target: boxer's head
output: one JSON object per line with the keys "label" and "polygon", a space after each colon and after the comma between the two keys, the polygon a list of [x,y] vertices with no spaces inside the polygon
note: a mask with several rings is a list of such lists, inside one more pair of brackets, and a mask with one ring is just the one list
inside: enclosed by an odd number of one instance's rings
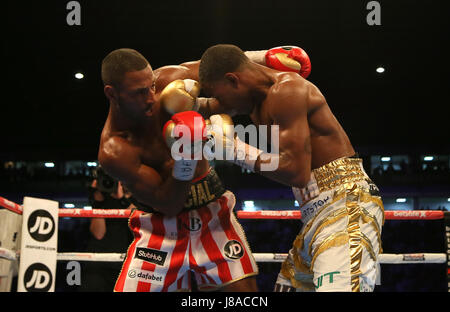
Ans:
{"label": "boxer's head", "polygon": [[234,111],[240,114],[249,114],[252,110],[252,91],[249,87],[248,83],[251,78],[247,75],[242,74],[249,68],[250,61],[241,49],[233,45],[221,44],[210,47],[206,50],[202,56],[199,69],[199,78],[202,89],[207,95],[216,98],[227,111]]}
{"label": "boxer's head", "polygon": [[110,103],[119,107],[121,113],[134,119],[140,119],[152,114],[152,108],[155,101],[155,78],[151,67],[147,60],[137,51],[130,49],[117,49],[108,54],[103,60],[102,65],[101,73],[104,86],[104,92]]}

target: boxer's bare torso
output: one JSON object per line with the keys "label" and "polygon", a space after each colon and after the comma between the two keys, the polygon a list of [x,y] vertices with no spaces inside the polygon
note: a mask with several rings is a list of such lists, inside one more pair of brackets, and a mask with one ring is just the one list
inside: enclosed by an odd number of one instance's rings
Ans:
{"label": "boxer's bare torso", "polygon": [[[310,82],[302,78],[296,73],[277,72],[269,69],[265,69],[272,77],[273,83],[267,91],[267,95],[260,105],[256,105],[250,116],[253,122],[258,125],[271,125],[278,124],[281,132],[290,126],[297,127],[304,130],[303,132],[310,132],[297,142],[303,145],[299,152],[311,153],[311,169],[317,168],[338,158],[346,156],[353,156],[355,152],[346,133],[334,116],[321,92]],[[290,131],[294,136],[297,131]],[[270,131],[268,131],[268,138],[270,138]]]}

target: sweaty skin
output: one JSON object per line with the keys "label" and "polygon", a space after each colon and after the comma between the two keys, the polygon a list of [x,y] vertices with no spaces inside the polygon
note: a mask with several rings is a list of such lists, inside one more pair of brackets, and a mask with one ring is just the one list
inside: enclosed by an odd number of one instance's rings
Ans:
{"label": "sweaty skin", "polygon": [[[347,135],[331,111],[324,97],[315,85],[295,73],[280,72],[251,62],[245,67],[235,72],[226,74],[226,79],[208,84],[204,88],[209,95],[215,97],[218,101],[216,108],[217,112],[225,110],[229,113],[248,114],[255,125],[279,125],[279,167],[274,171],[259,171],[261,162],[259,157],[256,163],[255,171],[268,178],[287,185],[303,188],[310,179],[311,170],[319,167],[333,160],[347,156],[353,156],[355,152]],[[268,127],[267,139],[270,143],[270,127]],[[270,162],[270,158],[263,161]]]}
{"label": "sweaty skin", "polygon": [[[199,61],[173,66],[166,66],[153,71],[149,65],[145,70],[127,73],[123,83],[124,97],[127,101],[135,118],[129,118],[119,111],[116,105],[111,104],[109,113],[101,135],[98,159],[103,168],[112,176],[119,180],[137,199],[168,216],[174,216],[180,212],[184,206],[189,192],[191,183],[177,180],[172,177],[172,170],[174,161],[163,138],[162,132],[163,126],[171,117],[160,105],[159,97],[163,89],[172,81],[178,79],[193,79],[198,81],[198,69]],[[252,276],[224,286],[219,290],[227,292],[257,291],[256,278]],[[206,158],[198,161],[194,179],[205,174],[209,168],[209,164]]]}

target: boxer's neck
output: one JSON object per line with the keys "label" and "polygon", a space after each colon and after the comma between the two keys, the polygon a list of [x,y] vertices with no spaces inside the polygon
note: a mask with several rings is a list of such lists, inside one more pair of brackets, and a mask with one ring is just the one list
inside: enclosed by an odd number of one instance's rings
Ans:
{"label": "boxer's neck", "polygon": [[135,132],[136,131],[140,131],[147,128],[152,123],[151,121],[153,116],[148,117],[144,116],[140,119],[131,118],[122,112],[121,112],[116,103],[110,103],[109,116],[111,127],[113,129],[116,131],[127,131],[127,130]]}
{"label": "boxer's neck", "polygon": [[250,64],[244,73],[243,78],[244,83],[251,89],[257,91],[255,90],[260,90],[260,92],[266,92],[274,84],[275,80],[272,74],[273,70],[261,65],[257,64]]}
{"label": "boxer's neck", "polygon": [[248,68],[244,74],[242,81],[246,84],[249,89],[251,96],[253,104],[258,106],[266,97],[275,80],[271,72],[271,69],[258,64],[251,64]]}

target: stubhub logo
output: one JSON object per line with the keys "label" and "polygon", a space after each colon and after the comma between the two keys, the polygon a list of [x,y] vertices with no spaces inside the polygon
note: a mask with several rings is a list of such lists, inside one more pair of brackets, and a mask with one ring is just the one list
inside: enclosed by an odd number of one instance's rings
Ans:
{"label": "stubhub logo", "polygon": [[135,258],[136,258],[152,263],[159,265],[164,265],[167,255],[167,252],[165,252],[158,250],[147,248],[138,248],[140,247],[136,248]]}

